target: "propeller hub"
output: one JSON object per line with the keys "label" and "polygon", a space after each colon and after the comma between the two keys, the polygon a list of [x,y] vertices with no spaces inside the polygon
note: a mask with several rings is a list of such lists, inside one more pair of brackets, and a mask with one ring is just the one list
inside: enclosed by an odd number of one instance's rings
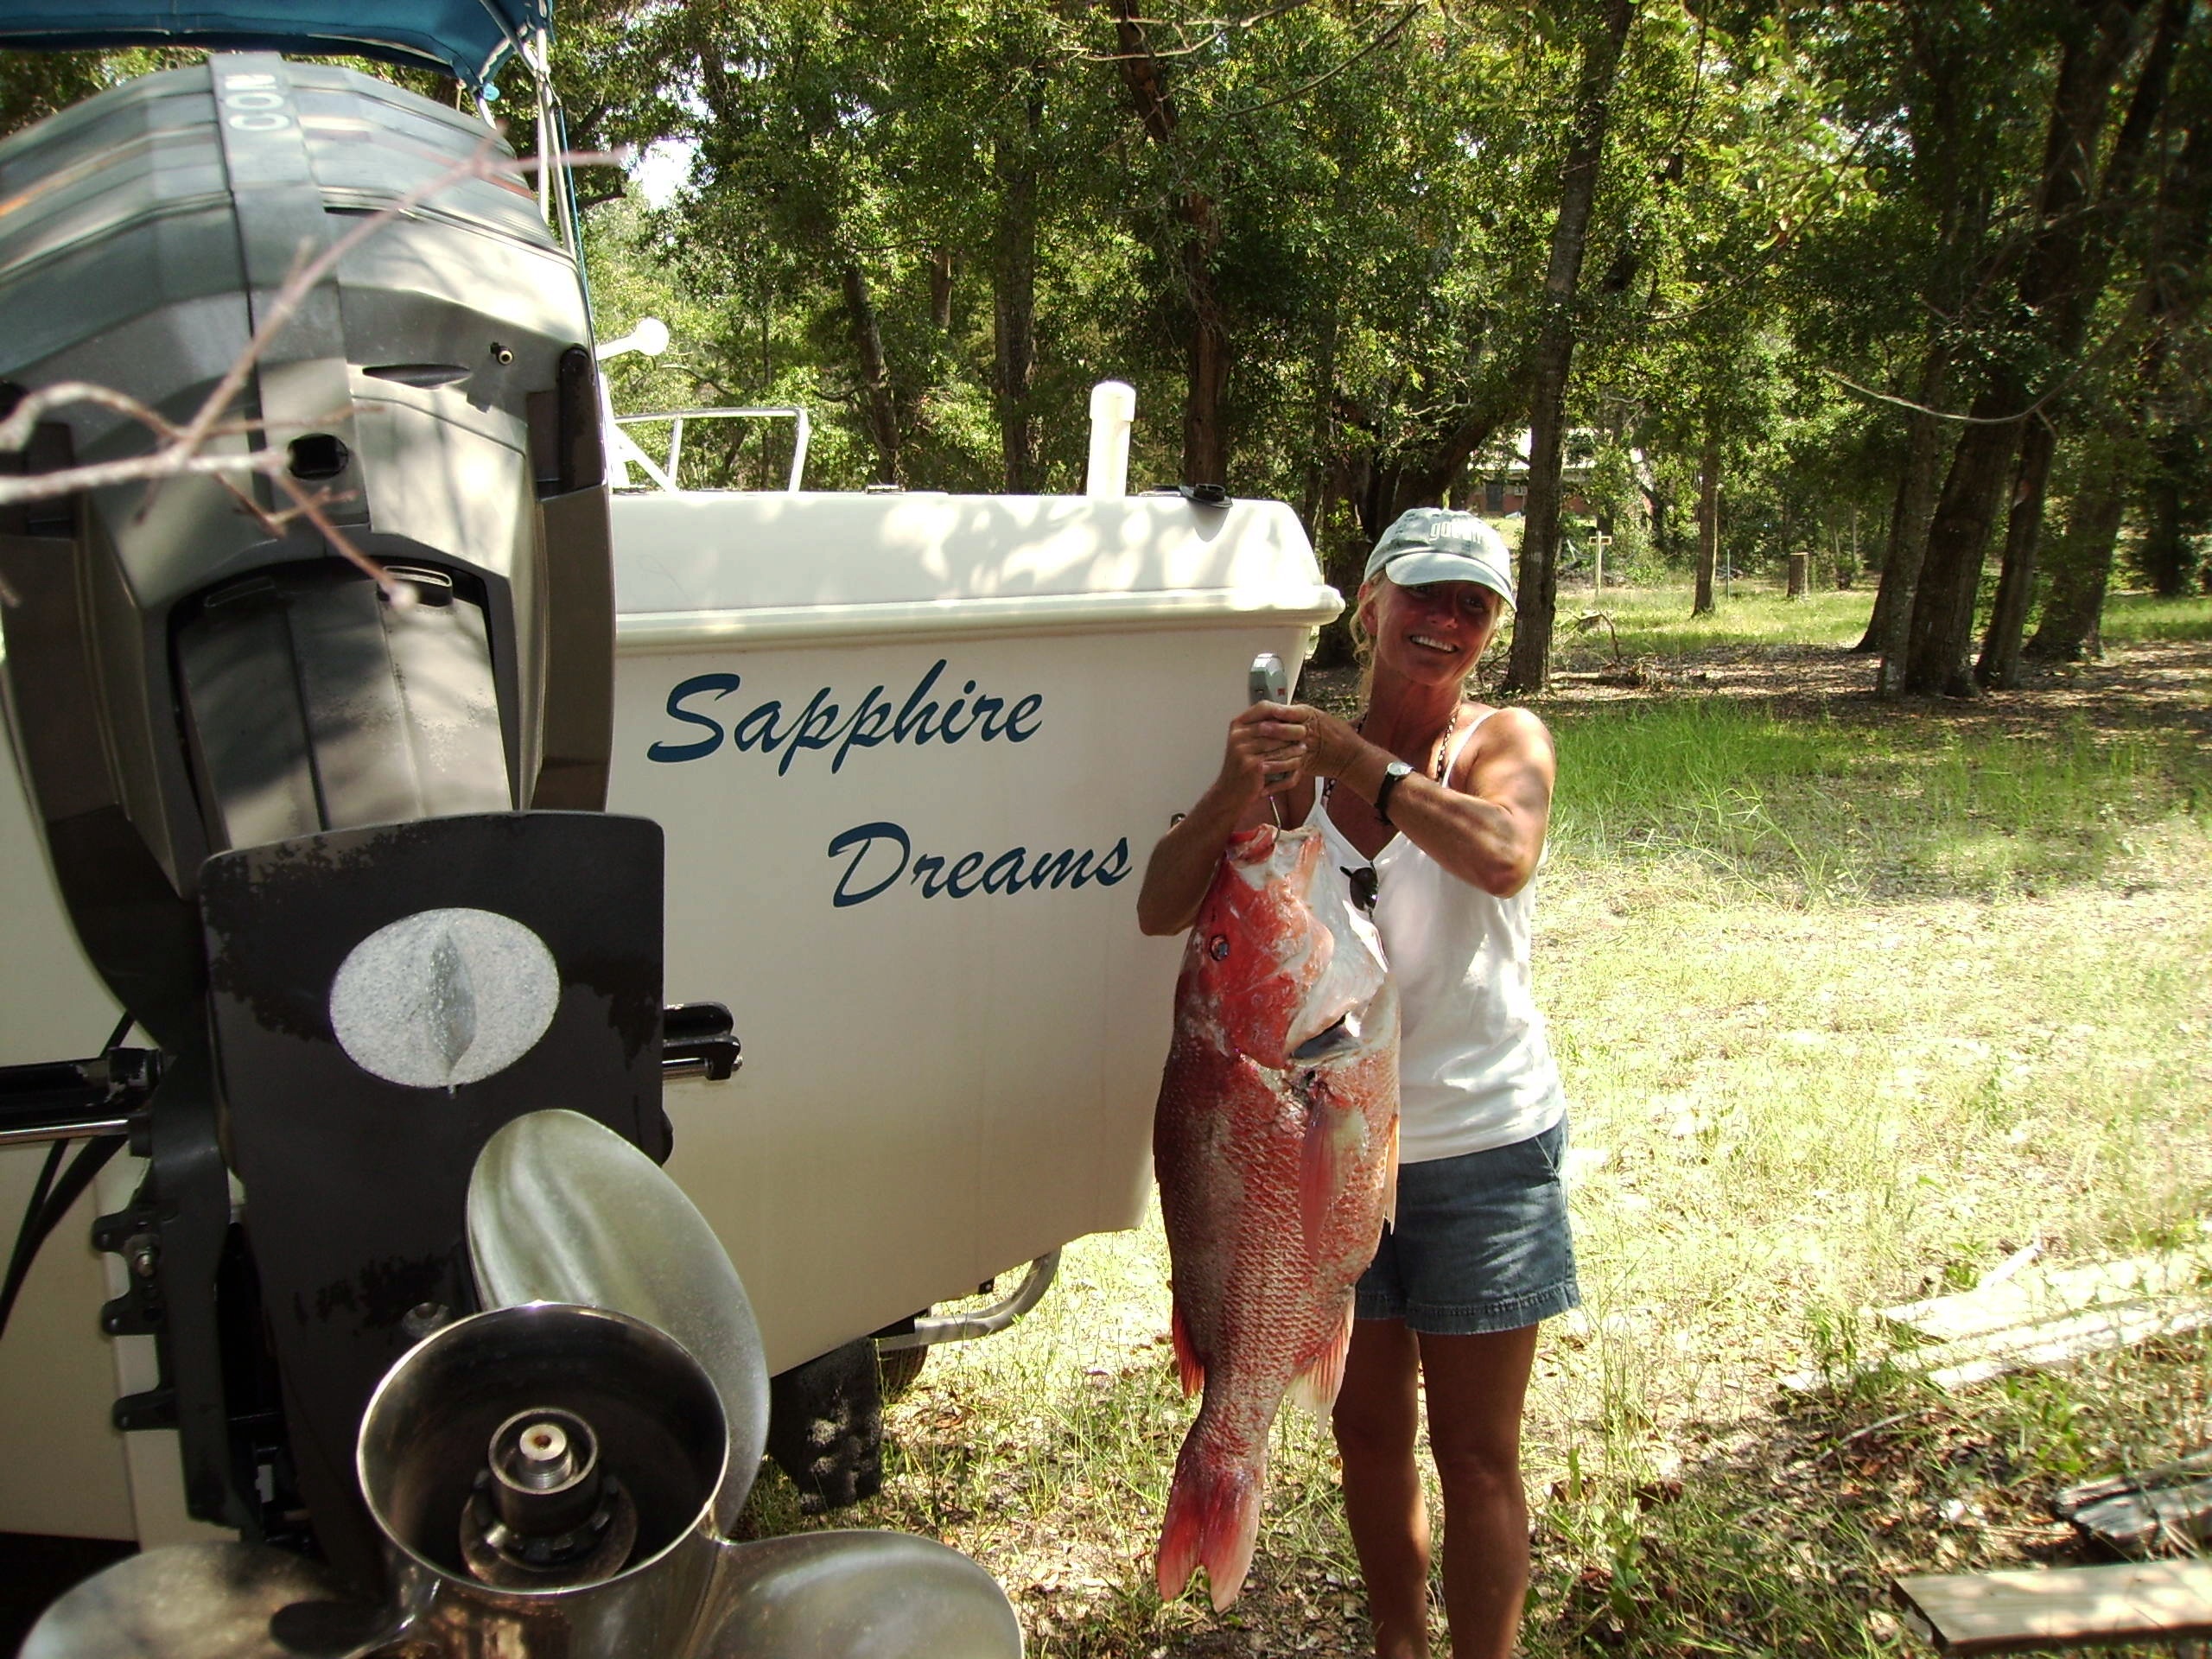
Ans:
{"label": "propeller hub", "polygon": [[462,1556],[471,1573],[483,1582],[506,1588],[578,1585],[599,1581],[621,1570],[637,1538],[637,1510],[620,1482],[601,1466],[597,1436],[583,1416],[559,1408],[536,1405],[507,1417],[490,1437],[486,1466],[474,1483],[461,1522]]}

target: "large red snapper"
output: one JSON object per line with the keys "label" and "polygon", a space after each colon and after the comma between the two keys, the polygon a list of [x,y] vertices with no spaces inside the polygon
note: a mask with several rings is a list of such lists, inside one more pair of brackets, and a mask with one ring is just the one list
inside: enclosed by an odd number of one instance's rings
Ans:
{"label": "large red snapper", "polygon": [[1217,1611],[1236,1600],[1249,1566],[1257,1533],[1269,1430],[1286,1392],[1325,1416],[1340,1385],[1351,1326],[1352,1287],[1374,1255],[1395,1180],[1398,1005],[1370,925],[1351,912],[1319,830],[1259,828],[1232,838],[1191,933],[1175,999],[1175,1033],[1154,1116],[1154,1158],[1172,1260],[1174,1350],[1185,1394],[1204,1389],[1204,1402],[1178,1457],[1157,1561],[1160,1595],[1175,1597],[1203,1562]]}

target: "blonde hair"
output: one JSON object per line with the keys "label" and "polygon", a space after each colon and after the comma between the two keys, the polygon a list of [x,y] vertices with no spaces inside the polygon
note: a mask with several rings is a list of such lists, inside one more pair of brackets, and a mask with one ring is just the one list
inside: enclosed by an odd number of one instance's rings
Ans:
{"label": "blonde hair", "polygon": [[1368,619],[1378,576],[1364,580],[1356,594],[1348,626],[1355,663],[1358,669],[1358,700],[1363,711],[1371,700],[1375,659],[1374,639]]}

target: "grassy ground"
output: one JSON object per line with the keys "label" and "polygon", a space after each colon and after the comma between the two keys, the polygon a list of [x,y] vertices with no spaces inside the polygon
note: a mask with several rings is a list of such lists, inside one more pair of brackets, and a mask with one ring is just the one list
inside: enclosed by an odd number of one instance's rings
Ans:
{"label": "grassy ground", "polygon": [[2166,601],[2145,594],[2127,594],[2113,596],[2104,613],[2103,632],[2107,643],[2124,645],[2158,641],[2212,641],[2212,594]]}
{"label": "grassy ground", "polygon": [[[1688,588],[1609,588],[1595,595],[1586,588],[1568,588],[1559,594],[1559,650],[1567,668],[1609,655],[1615,637],[1624,656],[1678,659],[1715,650],[1739,651],[1764,645],[1814,644],[1840,646],[1855,642],[1865,632],[1872,596],[1867,590],[1821,590],[1792,601],[1770,584],[1738,582],[1716,597],[1716,610],[1707,617],[1692,618]],[[1586,619],[1609,618],[1611,627]]]}
{"label": "grassy ground", "polygon": [[[1772,655],[1782,675],[1838,659],[1863,628],[1869,595],[1745,596],[1692,629],[1684,594],[1608,594],[1624,650],[1670,663],[1658,691],[1570,690],[1543,705],[1561,748],[1560,807],[1543,890],[1539,982],[1573,1103],[1583,1311],[1547,1328],[1530,1409],[1529,1466],[1538,1566],[1524,1643],[1529,1654],[1853,1654],[1912,1651],[1884,1602],[1889,1573],[2074,1558],[2047,1499],[2081,1478],[2155,1464],[2212,1439],[2212,1346],[2188,1337],[1943,1395],[1894,1367],[1854,1375],[1881,1342],[1862,1310],[1962,1286],[2031,1241],[2055,1260],[2085,1259],[2198,1239],[2212,1193],[2212,749],[2187,725],[2037,714],[2034,692],[1986,715],[1698,690],[1699,667]],[[1046,1304],[1008,1336],[938,1352],[893,1416],[887,1492],[841,1521],[931,1531],[978,1556],[1014,1596],[1035,1653],[1077,1656],[1361,1652],[1368,1640],[1325,1433],[1286,1414],[1252,1585],[1229,1616],[1151,1592],[1151,1550],[1174,1449],[1189,1419],[1168,1359],[1166,1255],[1156,1228],[1078,1242]],[[2119,601],[2107,640],[2145,653],[2212,637],[2212,603]],[[2200,705],[2212,698],[2212,652],[2155,658]],[[763,1525],[799,1524],[774,1477],[756,1498]],[[1810,1368],[1834,1386],[1789,1395],[1778,1380]]]}

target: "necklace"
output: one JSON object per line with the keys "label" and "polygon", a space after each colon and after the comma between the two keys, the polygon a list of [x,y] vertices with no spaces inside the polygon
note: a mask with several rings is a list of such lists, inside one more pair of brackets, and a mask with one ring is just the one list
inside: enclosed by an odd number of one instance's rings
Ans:
{"label": "necklace", "polygon": [[[1429,745],[1433,759],[1425,772],[1440,785],[1445,782],[1448,739],[1457,724],[1462,705],[1455,705],[1445,725]],[[1325,800],[1332,796],[1337,779],[1332,777],[1324,780],[1322,796]],[[1351,723],[1355,734],[1363,734],[1366,711]]]}

